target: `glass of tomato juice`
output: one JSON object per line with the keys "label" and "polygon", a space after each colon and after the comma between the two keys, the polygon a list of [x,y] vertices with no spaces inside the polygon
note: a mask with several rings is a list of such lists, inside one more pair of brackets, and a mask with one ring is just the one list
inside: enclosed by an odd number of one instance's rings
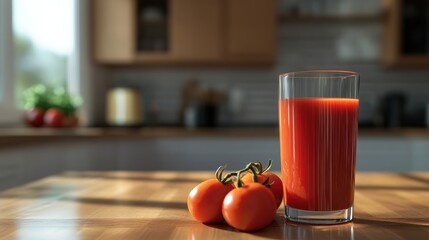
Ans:
{"label": "glass of tomato juice", "polygon": [[313,70],[287,73],[279,75],[279,122],[281,166],[284,190],[285,217],[290,221],[314,224],[333,224],[351,221],[353,217],[356,151],[358,123],[358,106],[359,76],[356,72],[333,70]]}

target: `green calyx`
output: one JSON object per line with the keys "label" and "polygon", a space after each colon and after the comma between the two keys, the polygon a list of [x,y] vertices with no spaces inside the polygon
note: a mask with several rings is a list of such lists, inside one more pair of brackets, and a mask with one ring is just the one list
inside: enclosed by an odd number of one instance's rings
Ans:
{"label": "green calyx", "polygon": [[[235,181],[237,181],[237,187],[241,188],[244,184],[241,180],[243,173],[249,172],[252,174],[253,182],[258,182],[258,177],[256,176],[267,172],[271,168],[272,164],[272,160],[269,160],[266,168],[263,168],[263,167],[261,162],[251,162],[245,166],[246,167],[238,171],[229,173],[223,177],[223,174],[226,168],[226,165],[222,166],[221,166],[216,170],[215,175],[216,179],[220,182],[224,184],[231,184]],[[270,187],[272,183],[270,185],[268,177],[262,184],[268,187]]]}

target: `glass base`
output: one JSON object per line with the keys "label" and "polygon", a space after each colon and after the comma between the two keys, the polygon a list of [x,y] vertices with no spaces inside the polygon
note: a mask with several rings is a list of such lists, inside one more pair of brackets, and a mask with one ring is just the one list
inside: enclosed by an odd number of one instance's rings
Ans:
{"label": "glass base", "polygon": [[296,209],[285,205],[285,218],[293,222],[305,223],[310,224],[320,224],[324,225],[333,224],[339,224],[348,222],[352,220],[353,216],[353,206],[349,208],[341,210],[329,211],[311,211]]}

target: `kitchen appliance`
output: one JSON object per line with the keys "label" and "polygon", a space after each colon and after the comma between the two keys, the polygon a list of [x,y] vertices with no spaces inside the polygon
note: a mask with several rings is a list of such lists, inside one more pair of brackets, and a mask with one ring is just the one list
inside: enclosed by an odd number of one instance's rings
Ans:
{"label": "kitchen appliance", "polygon": [[397,92],[399,93],[390,93],[385,96],[382,103],[383,120],[385,128],[395,128],[402,127],[404,123],[405,106],[406,102],[406,97],[404,94]]}
{"label": "kitchen appliance", "polygon": [[129,127],[140,126],[143,122],[143,114],[142,97],[140,91],[136,89],[127,87],[117,87],[109,90],[107,94],[106,115],[106,121],[109,126],[114,126]]}

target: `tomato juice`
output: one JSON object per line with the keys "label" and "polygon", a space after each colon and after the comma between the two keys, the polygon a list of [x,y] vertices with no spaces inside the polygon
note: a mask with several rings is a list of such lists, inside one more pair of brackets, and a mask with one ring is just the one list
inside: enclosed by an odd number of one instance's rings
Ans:
{"label": "tomato juice", "polygon": [[359,100],[351,98],[297,98],[293,99],[279,99],[279,119],[282,175],[284,187],[284,196],[285,205],[296,209],[314,211],[329,211],[347,209],[353,205],[354,195],[355,169],[358,120],[358,110]]}

